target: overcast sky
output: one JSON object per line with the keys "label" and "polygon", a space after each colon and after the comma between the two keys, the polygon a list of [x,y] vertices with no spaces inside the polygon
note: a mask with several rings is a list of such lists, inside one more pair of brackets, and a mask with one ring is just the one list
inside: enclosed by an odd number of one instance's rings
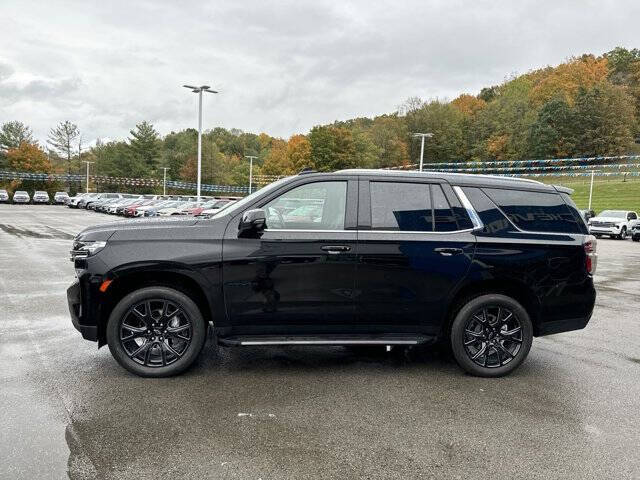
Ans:
{"label": "overcast sky", "polygon": [[101,138],[125,138],[132,127],[142,120],[150,120],[162,134],[197,125],[196,95],[180,87],[183,83],[208,84],[222,92],[205,98],[204,128],[220,126],[287,137],[333,120],[390,113],[409,96],[452,98],[463,92],[476,94],[482,87],[499,83],[511,74],[558,63],[571,56],[589,52],[600,54],[617,46],[640,47],[640,1],[626,1],[362,1],[174,1],[114,1],[4,0],[0,1],[0,122],[17,119],[31,126],[42,142],[53,125],[65,119],[78,123],[86,142]]}

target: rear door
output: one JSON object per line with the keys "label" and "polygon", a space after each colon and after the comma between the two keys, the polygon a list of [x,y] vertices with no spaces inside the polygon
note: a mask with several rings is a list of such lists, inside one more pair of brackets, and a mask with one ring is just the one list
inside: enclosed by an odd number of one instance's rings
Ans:
{"label": "rear door", "polygon": [[472,261],[475,245],[471,222],[450,186],[445,183],[429,183],[417,178],[392,178],[373,177],[361,179],[359,191],[357,294],[356,308],[358,323],[362,329],[383,332],[413,332],[436,333],[445,314],[450,293],[464,277]]}

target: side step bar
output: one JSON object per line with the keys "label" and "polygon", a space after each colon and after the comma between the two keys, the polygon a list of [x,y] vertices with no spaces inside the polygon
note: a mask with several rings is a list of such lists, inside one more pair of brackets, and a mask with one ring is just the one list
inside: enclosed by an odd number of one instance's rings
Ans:
{"label": "side step bar", "polygon": [[377,335],[320,335],[312,336],[306,335],[294,336],[290,335],[286,336],[264,335],[237,335],[219,338],[218,343],[228,346],[259,346],[282,345],[385,345],[415,345],[429,343],[435,340],[434,336],[418,334],[411,335],[403,334],[381,334]]}

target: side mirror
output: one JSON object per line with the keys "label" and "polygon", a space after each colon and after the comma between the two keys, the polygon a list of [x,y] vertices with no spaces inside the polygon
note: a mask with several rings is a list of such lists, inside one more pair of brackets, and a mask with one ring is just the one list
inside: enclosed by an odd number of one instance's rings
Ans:
{"label": "side mirror", "polygon": [[264,210],[260,209],[252,209],[243,213],[239,226],[238,237],[241,238],[249,238],[259,236],[266,227],[266,214]]}

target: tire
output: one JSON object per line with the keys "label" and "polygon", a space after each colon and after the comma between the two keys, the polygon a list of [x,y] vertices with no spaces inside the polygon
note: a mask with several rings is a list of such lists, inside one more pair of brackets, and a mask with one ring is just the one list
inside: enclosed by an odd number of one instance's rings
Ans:
{"label": "tire", "polygon": [[451,326],[450,339],[453,356],[460,367],[470,374],[482,377],[500,377],[508,374],[517,368],[526,358],[530,350],[533,338],[533,330],[530,318],[525,309],[511,297],[499,294],[488,294],[471,299],[458,312]]}
{"label": "tire", "polygon": [[632,239],[632,241],[637,242],[639,242],[640,240],[640,236],[633,236]]}
{"label": "tire", "polygon": [[106,331],[107,341],[110,351],[119,364],[130,372],[143,377],[166,377],[180,374],[192,365],[202,350],[206,339],[207,325],[198,307],[190,297],[179,291],[166,287],[147,287],[135,291],[125,296],[114,308],[109,318]]}
{"label": "tire", "polygon": [[623,227],[620,234],[619,235],[618,234],[616,238],[620,240],[626,240],[627,235],[627,231],[626,227]]}

